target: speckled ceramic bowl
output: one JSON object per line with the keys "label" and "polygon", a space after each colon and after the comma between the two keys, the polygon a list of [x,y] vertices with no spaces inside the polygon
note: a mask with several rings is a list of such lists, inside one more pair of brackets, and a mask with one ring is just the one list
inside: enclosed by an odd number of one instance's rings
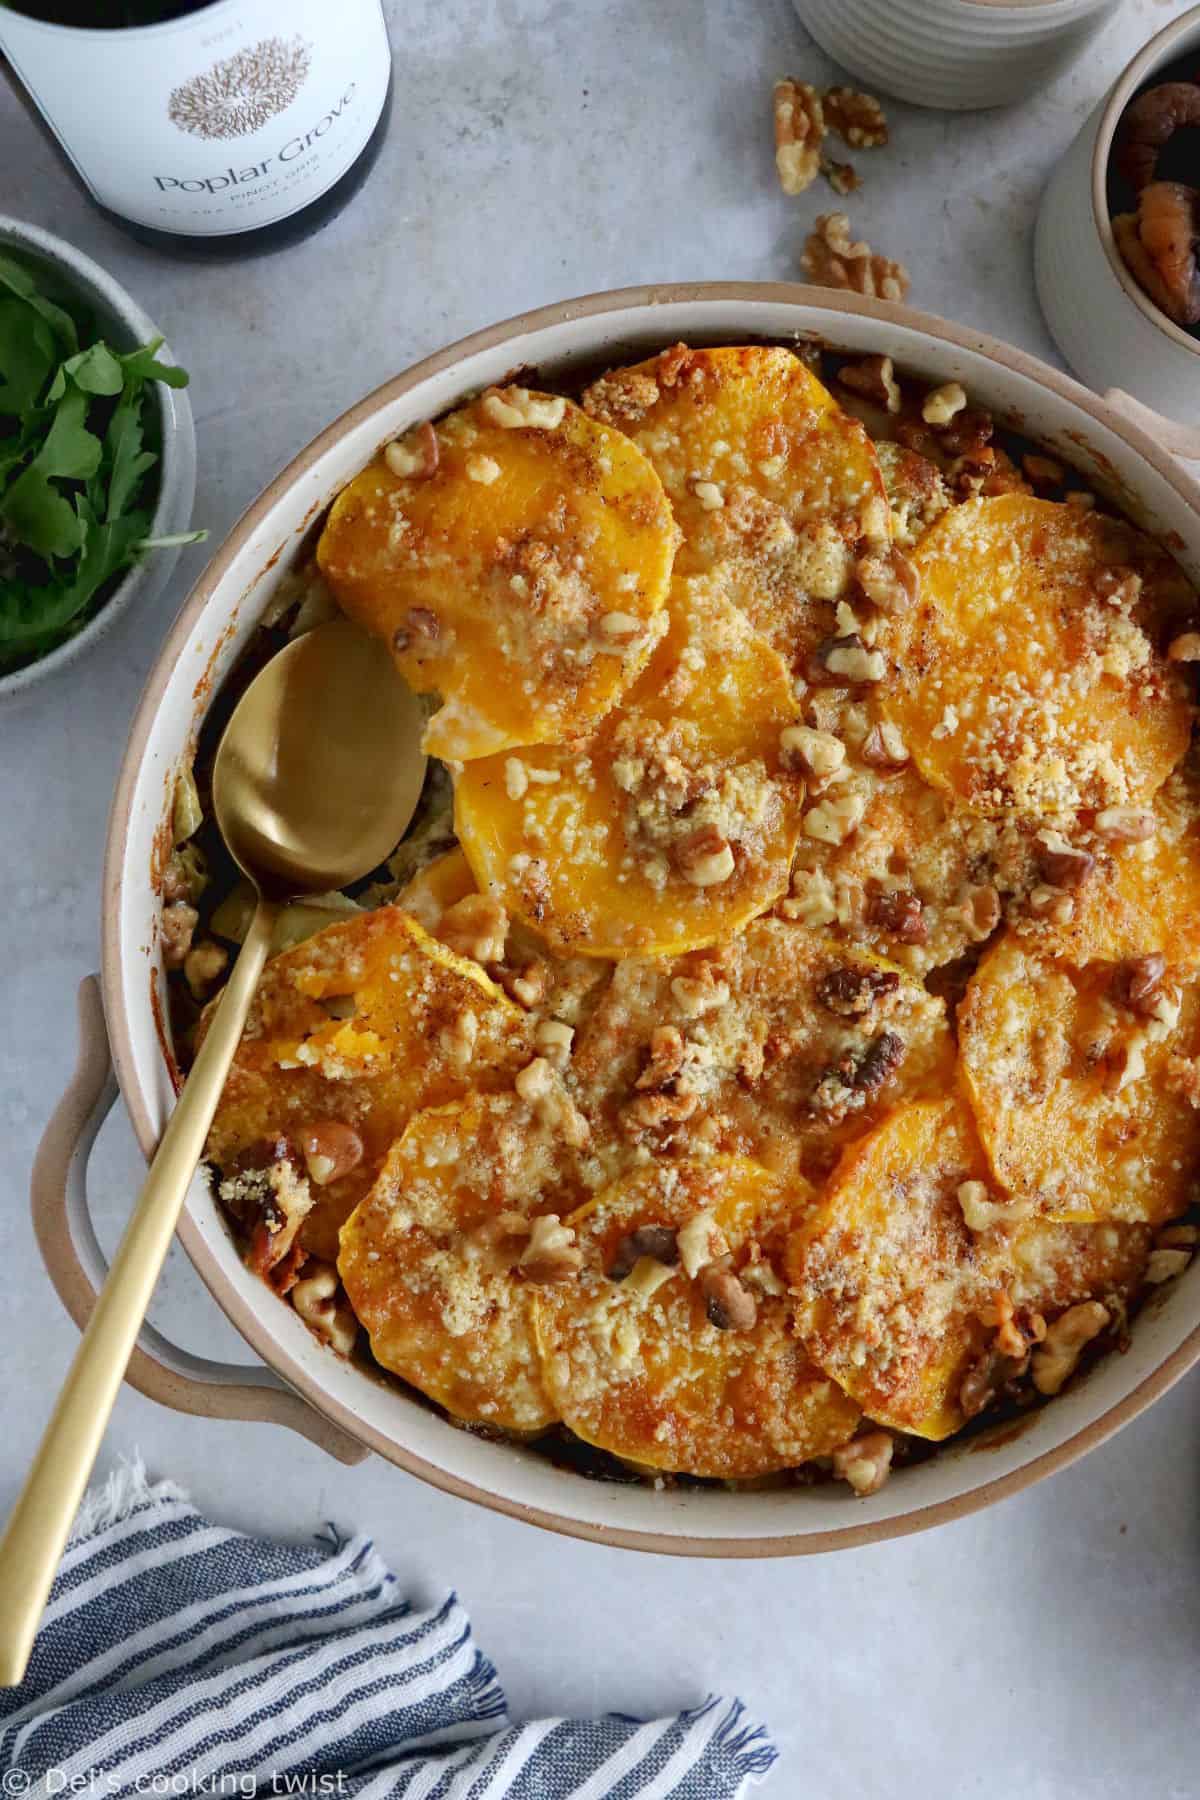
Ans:
{"label": "speckled ceramic bowl", "polygon": [[[158,328],[140,306],[103,268],[64,240],[34,225],[0,214],[0,248],[14,253],[35,270],[40,268],[79,297],[94,312],[104,336],[120,351],[128,351],[160,335]],[[120,579],[88,622],[68,640],[24,668],[0,676],[0,703],[26,693],[45,678],[76,663],[136,602],[148,606],[165,590],[179,553],[170,547],[145,556]],[[157,434],[161,441],[161,459],[157,467],[157,495],[149,534],[159,536],[185,531],[190,523],[196,480],[195,432],[187,392],[155,382],[150,394],[157,411]],[[163,345],[163,360],[173,360],[169,346]]]}
{"label": "speckled ceramic bowl", "polygon": [[[681,339],[698,344],[811,338],[854,353],[885,353],[931,385],[960,380],[974,399],[1072,463],[1140,522],[1172,544],[1194,579],[1200,578],[1200,489],[1143,428],[1059,373],[985,336],[897,306],[794,285],[715,284],[629,290],[560,304],[481,332],[403,373],[352,408],[299,454],[242,518],[195,587],[156,663],[133,725],[110,822],[103,897],[103,1014],[94,981],[84,987],[81,1067],[44,1140],[34,1183],[39,1237],[60,1291],[78,1318],[101,1271],[83,1191],[87,1153],[104,1108],[113,1100],[104,1018],[121,1090],[144,1152],[151,1153],[174,1099],[158,943],[160,904],[155,875],[177,770],[189,756],[216,682],[233,666],[280,581],[303,555],[315,519],[382,444],[520,367],[549,382],[650,354]],[[331,1352],[246,1268],[205,1177],[198,1173],[179,1224],[183,1244],[222,1308],[264,1362],[256,1367],[202,1366],[153,1334],[144,1334],[131,1376],[146,1390],[191,1411],[286,1421],[349,1461],[372,1450],[439,1487],[535,1524],[622,1547],[695,1555],[762,1556],[826,1550],[913,1531],[988,1504],[1068,1464],[1134,1416],[1200,1357],[1200,1262],[1146,1305],[1126,1354],[1109,1356],[1052,1403],[899,1471],[876,1495],[855,1499],[843,1485],[730,1492],[720,1486],[667,1489],[599,1481],[555,1465],[534,1450],[460,1429],[398,1384]]]}

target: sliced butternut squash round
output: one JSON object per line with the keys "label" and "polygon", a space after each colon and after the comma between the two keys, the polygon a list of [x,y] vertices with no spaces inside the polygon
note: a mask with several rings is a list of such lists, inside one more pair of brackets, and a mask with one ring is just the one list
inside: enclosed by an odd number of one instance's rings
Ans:
{"label": "sliced butternut squash round", "polygon": [[267,963],[210,1132],[205,1154],[225,1175],[250,1165],[281,1138],[298,1145],[305,1130],[330,1120],[352,1126],[361,1138],[363,1155],[354,1168],[325,1185],[313,1183],[313,1207],[300,1234],[305,1247],[330,1262],[336,1255],[338,1227],[374,1181],[387,1151],[416,1110],[462,1097],[471,1090],[502,1087],[533,1054],[529,1021],[479,966],[435,941],[400,906],[386,906],[330,927]]}
{"label": "sliced butternut squash round", "polygon": [[743,1158],[646,1166],[606,1189],[571,1218],[584,1262],[577,1282],[539,1291],[535,1301],[535,1325],[546,1389],[566,1424],[583,1440],[637,1464],[678,1473],[732,1479],[768,1474],[830,1452],[852,1436],[860,1410],[810,1363],[792,1331],[780,1260],[792,1204],[808,1198]]}
{"label": "sliced butternut squash round", "polygon": [[1166,780],[1149,809],[1150,836],[1135,842],[1112,841],[1091,831],[1078,842],[1076,856],[1041,858],[1052,876],[1063,870],[1070,886],[1052,898],[1041,892],[1010,912],[1010,923],[1031,947],[1081,967],[1093,961],[1110,961],[1161,952],[1169,964],[1193,966],[1200,962],[1200,772],[1191,756]]}
{"label": "sliced butternut squash round", "polygon": [[1185,1210],[1200,1167],[1200,1115],[1171,1069],[1185,1070],[1200,1051],[1200,980],[1194,970],[1097,963],[1080,970],[1038,957],[1007,933],[980,962],[957,1014],[961,1060],[976,1121],[996,1179],[1010,1194],[1030,1200],[1039,1211],[1068,1219],[1161,1223]]}
{"label": "sliced butternut squash round", "polygon": [[986,1252],[997,1283],[1019,1311],[1051,1317],[1080,1301],[1114,1295],[1127,1302],[1141,1281],[1154,1237],[1149,1226],[1111,1221],[1080,1223],[1035,1216],[1009,1230],[989,1234]]}
{"label": "sliced butternut squash round", "polygon": [[750,620],[790,662],[802,659],[821,640],[835,634],[837,603],[854,591],[854,567],[862,541],[881,546],[889,540],[889,509],[874,447],[862,423],[845,412],[798,356],[783,348],[746,346],[693,350],[679,344],[648,361],[608,373],[586,391],[582,402],[589,414],[627,433],[649,458],[663,481],[684,536],[677,567],[681,573],[701,573],[723,565]]}
{"label": "sliced butternut squash round", "polygon": [[[539,1215],[565,1215],[579,1199],[580,1188],[566,1146],[515,1093],[468,1099],[416,1114],[388,1153],[377,1180],[341,1229],[338,1268],[351,1305],[368,1332],[375,1359],[464,1421],[524,1434],[543,1430],[558,1416],[544,1389],[530,1325],[531,1275],[554,1273],[532,1234]],[[559,1258],[562,1276],[572,1280],[575,1257]]]}
{"label": "sliced butternut squash round", "polygon": [[1193,713],[1184,677],[1160,652],[1156,577],[1149,547],[1121,523],[1066,505],[1017,493],[965,502],[942,515],[912,553],[921,583],[919,605],[893,622],[895,672],[882,699],[888,718],[902,734],[927,778],[976,811],[1061,819],[1108,808],[1139,805],[1151,798],[1187,749]]}
{"label": "sliced butternut squash round", "polygon": [[449,761],[489,755],[504,748],[556,740],[594,725],[630,683],[650,653],[653,618],[665,600],[678,534],[659,477],[636,446],[565,399],[512,387],[490,392],[388,449],[338,495],[318,545],[317,561],[342,610],[392,645],[398,666],[417,692],[437,691],[444,701],[424,734],[426,750]]}
{"label": "sliced butternut squash round", "polygon": [[[998,832],[996,823],[954,805],[942,791],[928,784],[911,764],[886,770],[861,761],[865,743],[869,756],[907,753],[904,744],[882,736],[877,725],[868,724],[846,765],[852,771],[836,790],[837,801],[850,804],[855,827],[845,833],[813,829],[807,816],[798,843],[789,893],[776,907],[779,915],[876,952],[920,977],[951,962],[987,938],[999,917],[997,881]],[[829,807],[812,824],[823,828]]]}
{"label": "sliced butternut squash round", "polygon": [[676,951],[730,937],[783,893],[799,826],[804,784],[785,765],[780,732],[795,718],[795,703],[782,661],[711,578],[678,583],[673,597],[669,629],[632,692],[590,739],[471,762],[455,780],[455,826],[478,885],[560,950],[611,958]]}
{"label": "sliced butternut squash round", "polygon": [[830,1171],[842,1143],[904,1100],[938,1091],[953,1073],[954,1049],[942,1002],[892,965],[796,924],[773,919],[754,922],[743,935],[720,948],[675,958],[630,958],[620,963],[578,1039],[571,1071],[580,1103],[595,1125],[596,1155],[609,1157],[614,1171],[637,1156],[694,1154],[696,1145],[751,1157],[781,1176],[820,1180]]}
{"label": "sliced butternut squash round", "polygon": [[988,1339],[988,1329],[979,1316],[991,1292],[983,1255],[965,1224],[958,1191],[962,1183],[986,1176],[986,1164],[967,1105],[953,1095],[903,1106],[850,1148],[816,1204],[801,1220],[787,1247],[787,1273],[796,1301],[796,1328],[810,1356],[877,1422],[935,1441],[948,1437],[965,1422],[958,1398],[963,1376]]}

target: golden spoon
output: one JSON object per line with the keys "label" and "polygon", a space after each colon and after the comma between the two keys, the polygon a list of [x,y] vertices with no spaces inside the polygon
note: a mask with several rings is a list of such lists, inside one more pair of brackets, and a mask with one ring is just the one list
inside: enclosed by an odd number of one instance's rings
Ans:
{"label": "golden spoon", "polygon": [[424,714],[382,645],[340,618],[303,635],[269,662],[246,691],[225,729],[213,768],[213,809],[227,848],[257,891],[256,913],[229,980],[210,1018],[204,1041],[167,1126],[0,1546],[0,1686],[22,1681],[51,1584],[203,1147],[272,939],[282,901],[338,888],[366,875],[390,853],[409,824],[421,790],[426,759],[419,748]]}

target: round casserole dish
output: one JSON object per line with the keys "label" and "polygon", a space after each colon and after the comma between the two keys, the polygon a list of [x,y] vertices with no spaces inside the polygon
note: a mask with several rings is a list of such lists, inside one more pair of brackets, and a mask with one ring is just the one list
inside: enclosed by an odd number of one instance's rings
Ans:
{"label": "round casserole dish", "polygon": [[[190,748],[214,687],[230,667],[325,505],[382,443],[520,367],[550,382],[644,355],[680,339],[699,344],[812,336],[851,353],[883,352],[932,383],[960,380],[975,401],[1069,460],[1138,522],[1171,544],[1194,579],[1200,578],[1200,490],[1137,423],[1060,375],[994,340],[896,306],[791,285],[715,284],[628,290],[557,305],[482,332],[426,360],[355,406],[298,456],[244,516],[193,591],[159,656],[134,721],[110,822],[103,900],[104,1005],[120,1087],[144,1151],[151,1150],[172,1102],[173,1087],[161,1032],[155,869],[176,770]],[[1070,1462],[1138,1413],[1200,1357],[1200,1275],[1193,1269],[1142,1313],[1127,1355],[1109,1357],[1073,1389],[1026,1419],[956,1445],[899,1474],[871,1498],[853,1499],[843,1487],[749,1491],[616,1485],[575,1475],[516,1445],[492,1442],[455,1427],[401,1388],[333,1355],[244,1267],[203,1176],[197,1176],[180,1226],[182,1241],[205,1282],[237,1328],[286,1386],[295,1424],[302,1400],[336,1430],[348,1460],[355,1441],[444,1489],[548,1528],[630,1548],[698,1555],[792,1554],[830,1549],[923,1528],[1001,1498]],[[39,1174],[44,1187],[66,1171],[72,1135],[88,1139],[78,1092],[53,1129]],[[226,1371],[239,1416],[279,1416],[279,1405],[257,1405]],[[192,1410],[219,1410],[183,1397]]]}

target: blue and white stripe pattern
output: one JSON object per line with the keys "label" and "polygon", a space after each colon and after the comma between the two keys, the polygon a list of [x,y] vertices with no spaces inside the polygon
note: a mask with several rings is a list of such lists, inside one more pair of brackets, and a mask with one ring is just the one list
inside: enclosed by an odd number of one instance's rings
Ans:
{"label": "blue and white stripe pattern", "polygon": [[468,1618],[454,1595],[429,1612],[413,1610],[367,1539],[329,1534],[308,1547],[276,1545],[211,1525],[167,1482],[149,1488],[139,1467],[125,1467],[85,1507],[61,1566],[26,1680],[18,1689],[0,1690],[0,1793],[7,1795],[325,1795],[416,1800],[658,1800],[726,1800],[766,1775],[777,1755],[764,1730],[746,1719],[741,1703],[713,1698],[700,1708],[649,1723],[621,1716],[512,1725],[492,1663],[475,1647]]}

